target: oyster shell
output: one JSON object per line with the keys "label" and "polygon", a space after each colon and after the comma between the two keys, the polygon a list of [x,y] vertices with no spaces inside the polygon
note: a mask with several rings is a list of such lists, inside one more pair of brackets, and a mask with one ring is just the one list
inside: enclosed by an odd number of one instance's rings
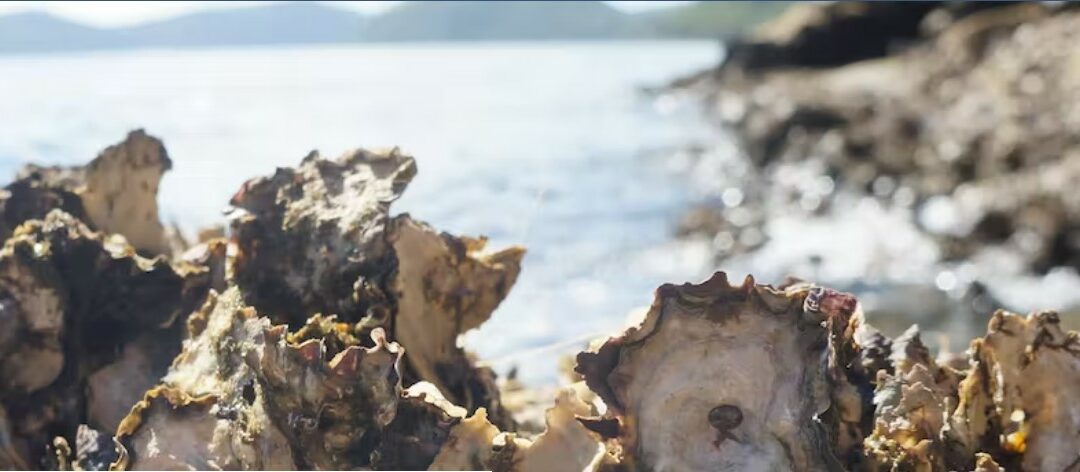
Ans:
{"label": "oyster shell", "polygon": [[598,437],[582,425],[576,418],[595,414],[593,408],[580,399],[573,387],[567,387],[559,391],[555,400],[555,405],[546,411],[546,430],[532,440],[519,437],[515,433],[501,432],[487,420],[485,411],[481,409],[471,417],[461,421],[449,430],[449,437],[427,470],[471,470],[484,469],[502,472],[565,471],[585,471],[602,453],[602,447]]}
{"label": "oyster shell", "polygon": [[[244,304],[239,290],[234,287],[219,295],[210,296],[205,306],[188,321],[192,336],[162,382],[123,420],[116,436],[123,446],[116,467],[137,469],[184,468],[234,468],[251,469],[284,468],[351,469],[367,465],[373,438],[395,418],[400,388],[397,364],[403,352],[397,344],[387,342],[380,329],[372,331],[373,347],[347,346],[329,359],[322,339],[308,339],[298,344],[287,342],[285,326],[275,326]],[[167,432],[173,440],[154,440]]]}
{"label": "oyster shell", "polygon": [[335,315],[338,322],[352,326],[341,328],[363,338],[367,330],[383,326],[389,338],[414,347],[406,356],[403,377],[407,383],[432,382],[452,402],[473,411],[484,406],[497,426],[512,428],[512,420],[499,403],[493,371],[475,366],[457,343],[460,334],[484,322],[509,291],[518,274],[524,250],[516,246],[490,254],[481,254],[485,240],[456,237],[438,232],[406,215],[390,218],[388,205],[400,195],[417,170],[413,158],[394,150],[383,152],[354,150],[335,160],[324,160],[316,153],[309,154],[296,169],[279,169],[274,176],[249,180],[233,198],[232,230],[237,252],[231,271],[247,302],[276,321],[298,327],[315,314]]}
{"label": "oyster shell", "polygon": [[731,286],[722,271],[703,284],[665,285],[657,290],[656,299],[643,322],[595,349],[578,355],[578,371],[608,407],[607,420],[618,420],[616,431],[606,431],[622,451],[621,464],[632,469],[663,470],[817,470],[842,468],[839,458],[849,453],[836,439],[847,422],[855,432],[862,418],[861,399],[844,374],[858,348],[852,342],[854,298],[801,285],[783,291],[755,284],[749,276],[741,286]]}
{"label": "oyster shell", "polygon": [[140,130],[130,132],[125,140],[104,150],[86,166],[66,167],[43,167],[29,165],[21,171],[15,182],[6,186],[6,192],[0,199],[3,221],[0,225],[0,232],[6,238],[16,226],[27,220],[44,218],[52,209],[61,209],[81,220],[93,229],[109,234],[123,234],[130,244],[140,251],[152,254],[168,254],[170,249],[163,226],[159,220],[156,196],[162,175],[171,168],[171,162],[160,140]]}
{"label": "oyster shell", "polygon": [[[104,238],[70,215],[56,209],[41,221],[33,220],[19,226],[0,252],[0,400],[7,410],[13,442],[47,445],[57,431],[74,438],[78,424],[88,421],[96,428],[110,430],[115,428],[119,410],[126,409],[125,400],[134,401],[158,380],[179,348],[181,325],[175,322],[179,315],[197,305],[207,290],[208,276],[204,269],[185,265],[173,266],[162,259],[142,259],[121,237]],[[14,446],[25,465],[37,465],[43,447]],[[109,367],[119,359],[124,368]]]}
{"label": "oyster shell", "polygon": [[492,460],[494,439],[500,434],[500,430],[487,419],[486,409],[480,408],[473,415],[463,420],[449,431],[449,436],[427,470],[481,470],[489,467]]}
{"label": "oyster shell", "polygon": [[239,250],[234,265],[236,282],[243,290],[247,303],[278,321],[298,326],[309,316],[316,313],[336,314],[345,322],[357,322],[369,315],[384,322],[392,310],[384,288],[396,263],[385,235],[390,202],[398,198],[416,172],[414,160],[394,149],[387,152],[351,151],[334,160],[323,159],[316,151],[309,154],[297,168],[279,168],[273,176],[248,180],[232,198],[231,228]]}
{"label": "oyster shell", "polygon": [[462,333],[480,326],[506,296],[516,279],[524,252],[523,248],[513,247],[490,254],[481,254],[485,243],[483,239],[458,238],[445,233],[437,233],[425,224],[414,221],[406,214],[393,219],[389,226],[388,238],[398,259],[398,268],[390,286],[397,303],[394,325],[394,338],[406,346],[413,346],[405,356],[407,377],[429,381],[453,402],[474,411],[481,406],[494,414],[497,423],[505,427],[510,424],[498,403],[498,393],[490,370],[473,368],[463,349],[458,346],[458,338]]}
{"label": "oyster shell", "polygon": [[878,470],[946,470],[946,449],[941,435],[950,410],[957,404],[956,392],[961,374],[945,366],[939,366],[930,355],[929,349],[921,342],[917,326],[913,326],[891,344],[894,348],[892,365],[895,375],[879,370],[874,401],[876,406],[874,431],[864,441],[868,459]]}
{"label": "oyster shell", "polygon": [[989,321],[988,335],[972,343],[970,372],[959,388],[959,406],[951,417],[949,436],[961,453],[970,455],[982,449],[1008,468],[1028,471],[1045,470],[1070,470],[1080,466],[1080,398],[1071,393],[1080,391],[1080,341],[1076,332],[1065,332],[1060,328],[1058,315],[1053,312],[1035,312],[1026,317],[998,310]]}
{"label": "oyster shell", "polygon": [[420,382],[406,389],[402,394],[394,420],[382,431],[379,444],[372,455],[371,466],[376,470],[425,470],[430,466],[450,438],[452,428],[460,424],[467,415],[467,411],[462,407],[449,403],[435,385],[425,382]]}
{"label": "oyster shell", "polygon": [[576,418],[596,415],[594,409],[583,401],[571,386],[560,390],[556,396],[554,406],[546,411],[545,418],[546,430],[532,441],[519,447],[515,458],[513,470],[523,472],[560,471],[584,471],[602,452],[601,444],[597,435],[583,426]]}
{"label": "oyster shell", "polygon": [[171,168],[171,162],[161,141],[140,130],[130,133],[124,141],[105,150],[85,167],[85,182],[79,193],[87,216],[96,229],[107,234],[114,233],[122,234],[137,249],[154,254],[168,254],[170,249],[165,229],[159,219],[156,197],[163,174]]}

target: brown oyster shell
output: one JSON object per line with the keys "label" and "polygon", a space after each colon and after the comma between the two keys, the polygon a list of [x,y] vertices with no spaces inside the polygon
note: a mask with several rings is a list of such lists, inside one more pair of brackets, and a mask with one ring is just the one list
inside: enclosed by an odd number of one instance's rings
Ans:
{"label": "brown oyster shell", "polygon": [[236,282],[243,290],[246,302],[277,320],[298,325],[314,313],[337,314],[343,321],[356,322],[369,315],[382,319],[390,314],[383,288],[396,262],[384,235],[390,203],[397,199],[416,172],[414,159],[395,150],[384,152],[353,150],[334,160],[323,159],[316,151],[309,154],[297,168],[279,168],[273,176],[248,180],[232,198],[231,228],[239,250],[234,265]]}
{"label": "brown oyster shell", "polygon": [[467,415],[466,409],[450,403],[432,383],[420,382],[403,391],[394,420],[381,432],[379,445],[373,453],[371,464],[374,470],[424,470],[429,467],[443,448],[447,446],[453,428],[460,424]]}
{"label": "brown oyster shell", "polygon": [[[446,233],[438,233],[426,225],[413,220],[406,214],[391,221],[388,238],[398,259],[398,267],[390,287],[397,301],[394,329],[395,339],[410,348],[405,357],[408,377],[430,381],[452,401],[473,411],[481,406],[502,417],[492,373],[473,368],[464,350],[459,347],[458,339],[461,334],[480,326],[507,295],[519,272],[524,249],[513,247],[490,254],[481,254],[486,241],[455,237]],[[507,425],[506,420],[495,419],[502,425]]]}
{"label": "brown oyster shell", "polygon": [[[843,422],[860,422],[862,401],[842,373],[853,360],[847,357],[858,349],[851,340],[853,303],[837,313],[833,302],[819,304],[830,313],[803,311],[809,287],[798,286],[782,291],[756,284],[749,276],[741,286],[730,286],[725,273],[718,273],[703,284],[665,285],[657,290],[656,299],[643,322],[595,349],[578,355],[578,371],[608,407],[607,418],[619,421],[612,439],[622,449],[622,464],[633,469],[662,470],[821,470],[841,467],[838,457],[846,453],[833,438],[840,436]],[[709,424],[710,410],[722,405],[732,405],[741,411],[742,421],[724,432]]]}
{"label": "brown oyster shell", "polygon": [[389,207],[416,173],[414,159],[395,150],[387,151],[352,150],[335,160],[327,160],[312,152],[296,169],[279,169],[274,176],[249,180],[233,198],[232,230],[237,251],[225,278],[235,280],[247,302],[277,322],[287,322],[295,328],[321,313],[349,326],[344,329],[363,338],[372,327],[384,327],[389,338],[411,346],[402,375],[406,382],[431,381],[451,401],[473,411],[484,406],[499,427],[513,427],[513,421],[500,404],[492,370],[477,366],[457,344],[460,334],[483,323],[511,289],[519,271],[524,249],[514,247],[483,255],[484,240],[442,234],[406,215],[390,218]]}
{"label": "brown oyster shell", "polygon": [[1080,391],[1080,341],[1076,332],[1063,332],[1057,314],[1053,312],[1035,312],[1026,317],[998,310],[990,320],[987,335],[973,342],[971,353],[972,368],[959,388],[960,404],[950,419],[950,436],[960,453],[990,452],[1001,464],[1019,459],[1018,464],[1005,467],[1026,471],[1047,470],[1071,470],[1080,464],[1080,399],[1072,393]]}
{"label": "brown oyster shell", "polygon": [[863,441],[868,459],[879,470],[946,470],[946,450],[941,434],[950,411],[957,401],[956,394],[960,374],[945,366],[939,366],[930,355],[929,349],[921,342],[917,325],[912,327],[891,343],[894,349],[892,363],[895,375],[882,370],[878,373],[874,401],[876,408],[873,433]]}
{"label": "brown oyster shell", "polygon": [[44,218],[52,209],[61,209],[81,220],[93,229],[106,233],[123,234],[130,244],[140,251],[152,254],[168,254],[170,249],[163,226],[159,220],[157,200],[157,192],[162,175],[171,168],[171,162],[160,140],[140,130],[130,132],[125,140],[104,150],[86,166],[66,167],[41,167],[30,164],[21,170],[15,182],[9,184],[0,200],[2,211],[0,234],[7,238],[15,227],[27,220]]}
{"label": "brown oyster shell", "polygon": [[[403,349],[386,341],[380,329],[372,332],[373,347],[347,346],[327,361],[322,339],[309,339],[297,344],[287,342],[285,326],[273,326],[244,304],[238,288],[231,288],[219,296],[211,296],[204,307],[188,321],[193,337],[187,341],[161,386],[151,392],[123,421],[116,437],[123,444],[122,457],[113,467],[135,469],[169,467],[262,469],[285,468],[351,469],[368,464],[371,437],[395,418],[400,387],[397,366]],[[153,441],[158,429],[169,431],[176,439],[168,442]],[[168,408],[152,408],[159,402]]]}
{"label": "brown oyster shell", "polygon": [[[57,432],[74,439],[78,425],[86,420],[97,429],[112,430],[124,411],[158,380],[179,348],[181,324],[175,320],[198,304],[206,292],[208,280],[205,269],[182,264],[174,266],[162,259],[143,259],[119,236],[104,238],[70,215],[56,209],[41,220],[31,220],[20,226],[0,251],[0,293],[3,301],[0,316],[0,398],[7,412],[13,443],[48,444]],[[36,465],[44,448],[15,446],[26,465]],[[110,365],[119,360],[123,368]]]}

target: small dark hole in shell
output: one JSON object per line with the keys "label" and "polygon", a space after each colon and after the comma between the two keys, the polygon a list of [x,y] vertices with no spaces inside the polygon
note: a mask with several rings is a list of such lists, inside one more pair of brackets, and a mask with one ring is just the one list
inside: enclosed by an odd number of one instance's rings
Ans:
{"label": "small dark hole in shell", "polygon": [[739,426],[743,420],[743,414],[740,409],[736,406],[728,404],[724,404],[716,407],[709,411],[708,418],[710,425],[719,430],[725,431],[733,429]]}
{"label": "small dark hole in shell", "polygon": [[243,386],[242,395],[243,398],[248,405],[252,405],[256,398],[256,393],[253,382],[250,381]]}

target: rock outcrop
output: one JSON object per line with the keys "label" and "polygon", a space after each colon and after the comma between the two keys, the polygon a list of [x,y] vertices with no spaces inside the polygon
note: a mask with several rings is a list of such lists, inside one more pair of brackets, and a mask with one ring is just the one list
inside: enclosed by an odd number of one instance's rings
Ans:
{"label": "rock outcrop", "polygon": [[[965,261],[987,251],[1006,252],[1023,268],[1039,274],[1058,266],[1080,268],[1080,242],[1073,236],[1080,227],[1080,206],[1069,185],[1080,175],[1080,119],[1075,106],[1080,97],[1076,49],[1049,45],[1076,44],[1080,13],[1069,4],[900,2],[864,4],[837,2],[799,5],[758,34],[733,45],[729,57],[720,67],[679,83],[701,95],[723,125],[733,131],[757,177],[753,189],[742,188],[735,216],[730,205],[709,205],[684,222],[683,233],[737,233],[748,225],[760,229],[772,214],[822,215],[839,210],[832,205],[840,194],[868,196],[889,207],[909,211],[919,230],[937,242],[943,261]],[[754,247],[733,246],[730,251],[752,251]],[[742,214],[765,215],[748,222]],[[892,29],[870,27],[882,23],[893,25]]]}

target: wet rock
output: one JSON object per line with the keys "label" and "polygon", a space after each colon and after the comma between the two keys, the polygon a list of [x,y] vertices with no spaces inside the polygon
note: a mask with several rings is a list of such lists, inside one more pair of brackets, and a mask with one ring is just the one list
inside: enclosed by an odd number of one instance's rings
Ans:
{"label": "wet rock", "polygon": [[879,3],[831,2],[818,4],[797,4],[787,10],[778,18],[764,25],[750,37],[732,44],[727,63],[748,70],[779,67],[822,67],[835,66],[882,56],[919,37],[921,30],[920,25],[928,13],[942,6],[942,2],[885,2]]}

